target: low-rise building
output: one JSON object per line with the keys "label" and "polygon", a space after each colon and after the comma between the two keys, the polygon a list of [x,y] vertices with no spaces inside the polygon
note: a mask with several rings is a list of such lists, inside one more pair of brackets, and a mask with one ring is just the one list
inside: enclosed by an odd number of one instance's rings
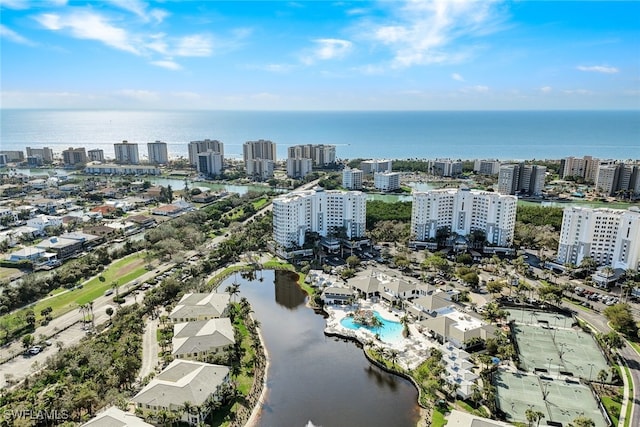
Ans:
{"label": "low-rise building", "polygon": [[[223,397],[223,393],[230,381],[230,367],[180,359],[176,359],[172,362],[159,374],[155,377],[138,393],[133,397],[132,402],[143,411],[148,410],[156,411],[165,410],[181,414],[181,420],[192,425],[197,425],[205,420],[210,411],[208,401],[220,401]],[[190,412],[182,411],[185,402],[189,402],[194,409]]]}
{"label": "low-rise building", "polygon": [[374,187],[379,190],[384,192],[388,192],[393,191],[400,189],[400,173],[396,172],[382,172],[378,173],[374,173]]}
{"label": "low-rise building", "polygon": [[86,423],[81,426],[84,427],[153,427],[153,425],[147,423],[133,414],[128,412],[125,412],[114,406],[111,406],[97,415]]}
{"label": "low-rise building", "polygon": [[83,251],[83,243],[82,241],[60,237],[51,237],[33,245],[37,248],[42,249],[48,252],[56,252],[58,260],[62,261],[70,258]]}
{"label": "low-rise building", "polygon": [[179,358],[195,359],[205,357],[209,355],[222,353],[235,343],[234,332],[233,327],[229,318],[218,318],[213,319],[181,323],[174,324],[174,333],[172,341],[173,348],[172,352],[172,356]]}
{"label": "low-rise building", "polygon": [[206,320],[224,317],[228,315],[230,299],[230,295],[225,293],[213,293],[188,293],[183,296],[168,316],[169,320],[175,323]]}

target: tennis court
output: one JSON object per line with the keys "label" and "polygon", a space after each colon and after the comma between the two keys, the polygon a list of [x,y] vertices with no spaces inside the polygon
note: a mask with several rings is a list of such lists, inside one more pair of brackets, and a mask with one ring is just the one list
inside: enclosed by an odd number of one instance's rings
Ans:
{"label": "tennis court", "polygon": [[588,387],[575,382],[561,380],[545,379],[532,374],[527,374],[515,372],[501,371],[496,373],[494,386],[496,386],[498,399],[498,406],[507,416],[508,422],[518,422],[527,423],[526,414],[527,408],[544,413],[543,426],[549,420],[566,426],[577,417],[582,415],[592,419],[597,427],[607,427],[607,422],[599,409],[598,403]]}
{"label": "tennis court", "polygon": [[513,331],[517,343],[520,362],[525,370],[533,372],[546,372],[556,377],[563,375],[591,380],[598,380],[601,370],[607,373],[605,381],[611,381],[609,367],[594,338],[589,334],[578,328],[571,328],[572,318],[552,313],[518,310],[510,310],[511,318],[515,320]]}

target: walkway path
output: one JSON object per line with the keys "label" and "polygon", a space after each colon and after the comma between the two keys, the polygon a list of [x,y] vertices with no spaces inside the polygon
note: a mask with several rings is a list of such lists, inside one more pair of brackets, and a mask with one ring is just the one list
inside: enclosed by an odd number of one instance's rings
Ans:
{"label": "walkway path", "polygon": [[158,344],[157,335],[159,325],[159,321],[157,318],[153,320],[148,320],[145,325],[145,330],[143,335],[142,352],[142,358],[141,369],[138,378],[141,380],[148,376],[150,373],[154,372],[159,362],[159,355],[160,349]]}

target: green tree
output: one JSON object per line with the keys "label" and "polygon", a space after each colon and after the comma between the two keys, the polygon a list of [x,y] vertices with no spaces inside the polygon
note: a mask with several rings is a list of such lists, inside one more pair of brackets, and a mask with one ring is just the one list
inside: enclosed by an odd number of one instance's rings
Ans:
{"label": "green tree", "polygon": [[603,313],[610,322],[612,327],[617,331],[629,337],[637,337],[638,327],[628,304],[624,303],[625,304],[616,304],[605,308]]}
{"label": "green tree", "polygon": [[569,425],[572,427],[595,427],[595,422],[590,418],[581,415],[581,416],[576,417]]}
{"label": "green tree", "polygon": [[22,337],[22,343],[24,349],[30,348],[34,341],[34,339],[33,335],[29,334],[27,334]]}

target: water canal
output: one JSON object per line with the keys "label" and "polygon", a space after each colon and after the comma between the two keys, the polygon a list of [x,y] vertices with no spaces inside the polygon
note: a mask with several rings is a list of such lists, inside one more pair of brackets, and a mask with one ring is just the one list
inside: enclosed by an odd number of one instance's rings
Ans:
{"label": "water canal", "polygon": [[310,421],[314,426],[414,427],[418,421],[417,390],[407,381],[382,371],[369,363],[355,343],[325,336],[323,332],[325,324],[324,318],[305,305],[306,295],[296,283],[297,274],[289,272],[266,270],[258,273],[256,280],[230,277],[218,287],[221,292],[236,279],[240,286],[240,295],[247,298],[251,304],[256,318],[260,321],[263,337],[269,354],[268,391],[257,423],[257,427],[305,427]]}

